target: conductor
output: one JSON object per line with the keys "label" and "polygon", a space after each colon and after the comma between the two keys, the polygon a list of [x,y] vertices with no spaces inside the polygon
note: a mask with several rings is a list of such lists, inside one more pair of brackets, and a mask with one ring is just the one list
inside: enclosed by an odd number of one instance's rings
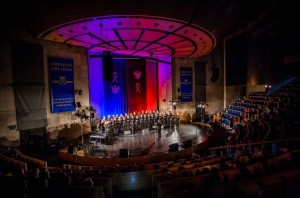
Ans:
{"label": "conductor", "polygon": [[158,140],[159,139],[161,139],[161,132],[162,124],[161,119],[158,119],[157,124]]}

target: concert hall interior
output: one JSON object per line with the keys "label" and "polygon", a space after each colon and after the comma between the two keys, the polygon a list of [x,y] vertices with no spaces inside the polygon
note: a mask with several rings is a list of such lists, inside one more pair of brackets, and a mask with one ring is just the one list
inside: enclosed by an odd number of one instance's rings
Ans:
{"label": "concert hall interior", "polygon": [[152,197],[295,197],[299,194],[300,168],[299,128],[300,94],[300,30],[299,11],[294,2],[279,0],[256,0],[248,1],[226,0],[130,0],[126,1],[118,0],[103,1],[95,0],[48,0],[40,1],[34,0],[20,1],[12,0],[0,7],[0,197]]}

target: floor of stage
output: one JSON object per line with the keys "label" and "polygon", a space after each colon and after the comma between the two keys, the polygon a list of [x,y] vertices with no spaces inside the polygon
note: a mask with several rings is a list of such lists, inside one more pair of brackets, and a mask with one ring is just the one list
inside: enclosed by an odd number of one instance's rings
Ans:
{"label": "floor of stage", "polygon": [[105,157],[118,157],[124,154],[129,156],[155,155],[169,152],[170,147],[176,150],[177,145],[179,150],[185,149],[187,145],[188,146],[195,145],[204,142],[208,138],[207,134],[210,127],[206,125],[196,124],[181,124],[177,127],[172,127],[171,129],[168,127],[164,128],[161,133],[161,138],[158,138],[158,134],[156,130],[147,130],[143,132],[142,131],[128,134],[124,134],[108,138],[110,139],[100,139],[100,141],[89,142],[91,140],[91,136],[94,135],[100,134],[99,132],[91,134],[89,138],[88,152],[90,156]]}

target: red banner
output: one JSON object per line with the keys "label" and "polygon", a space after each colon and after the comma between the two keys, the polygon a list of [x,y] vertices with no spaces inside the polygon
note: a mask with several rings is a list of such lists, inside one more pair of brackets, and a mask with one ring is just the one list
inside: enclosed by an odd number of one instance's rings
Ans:
{"label": "red banner", "polygon": [[144,60],[138,60],[132,59],[134,60],[128,60],[128,67],[127,65],[128,70],[127,74],[128,84],[128,112],[131,113],[135,112],[137,113],[142,111],[146,111],[146,91],[147,93],[146,86],[146,61]]}

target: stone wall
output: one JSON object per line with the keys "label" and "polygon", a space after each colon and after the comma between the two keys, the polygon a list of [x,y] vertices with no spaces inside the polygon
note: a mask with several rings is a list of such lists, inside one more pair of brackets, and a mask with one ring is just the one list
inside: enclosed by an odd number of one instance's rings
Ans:
{"label": "stone wall", "polygon": [[[81,128],[79,124],[80,120],[74,115],[74,112],[58,113],[51,113],[50,106],[50,101],[48,77],[48,56],[68,57],[73,59],[74,65],[74,86],[75,90],[82,90],[82,95],[76,94],[75,97],[76,102],[80,102],[83,108],[89,107],[89,94],[88,75],[87,52],[85,48],[66,45],[59,43],[38,40],[21,28],[17,27],[12,27],[8,32],[1,32],[0,37],[0,96],[0,145],[7,145],[18,144],[20,137],[17,125],[16,112],[13,85],[13,76],[11,54],[11,48],[10,41],[13,40],[42,45],[43,49],[44,59],[45,93],[47,116],[47,126],[44,126],[48,132],[54,134],[49,134],[52,138],[56,136],[55,134],[57,129],[68,131],[63,133],[67,140],[70,139],[75,138],[81,135]],[[89,122],[87,122],[83,128],[85,132],[89,131]]]}

